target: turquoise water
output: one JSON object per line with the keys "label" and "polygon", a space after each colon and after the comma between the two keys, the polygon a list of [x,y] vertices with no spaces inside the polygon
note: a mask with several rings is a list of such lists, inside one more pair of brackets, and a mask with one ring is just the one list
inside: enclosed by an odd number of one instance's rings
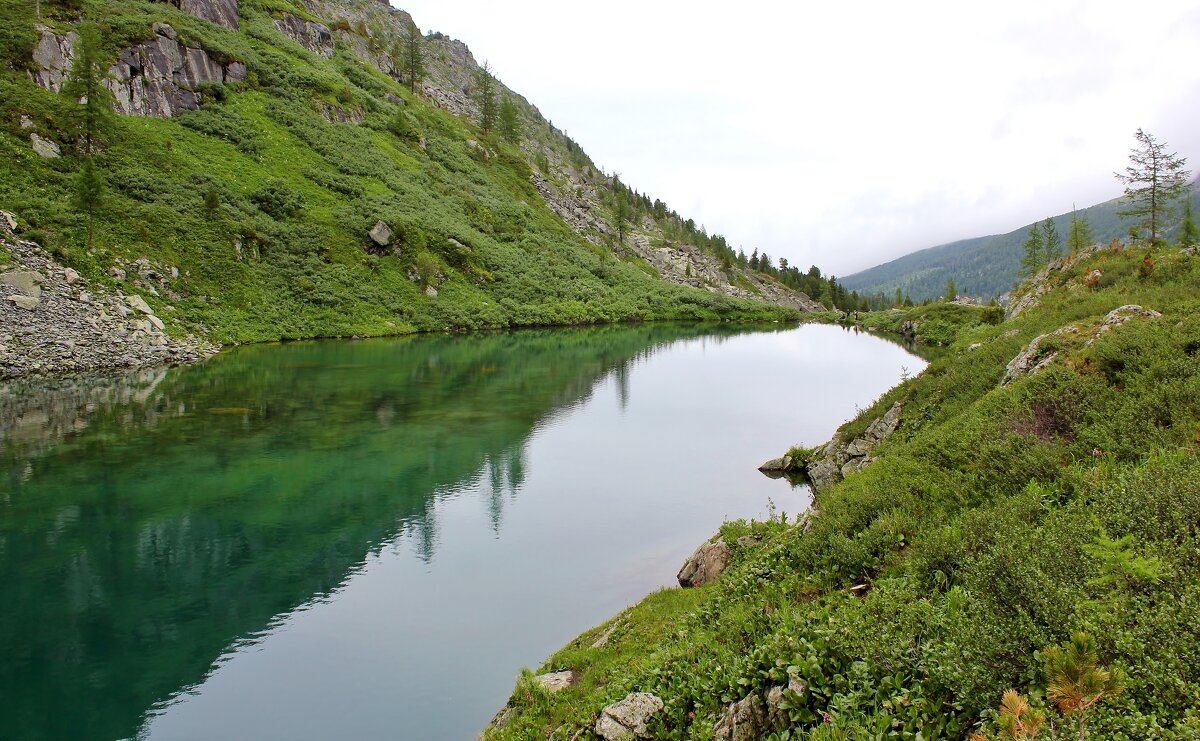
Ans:
{"label": "turquoise water", "polygon": [[565,642],[672,579],[682,560],[726,518],[765,517],[770,506],[793,514],[808,506],[808,490],[761,476],[755,466],[796,443],[814,444],[924,361],[883,340],[824,325],[799,328],[647,325],[234,348],[199,367],[0,388],[0,738],[297,739],[348,738],[471,739],[507,697],[519,668],[536,665]]}

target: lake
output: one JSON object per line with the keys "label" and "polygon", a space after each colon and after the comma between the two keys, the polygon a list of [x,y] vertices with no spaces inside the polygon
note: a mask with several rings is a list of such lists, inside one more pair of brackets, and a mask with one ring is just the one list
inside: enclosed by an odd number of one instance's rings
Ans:
{"label": "lake", "polygon": [[472,739],[506,700],[520,667],[535,668],[557,648],[673,579],[684,559],[726,519],[764,518],[773,510],[795,515],[810,505],[809,489],[762,476],[755,467],[793,445],[822,443],[847,418],[926,363],[890,341],[829,326],[652,324],[236,347],[199,366],[101,377],[0,385],[0,738],[43,739]]}

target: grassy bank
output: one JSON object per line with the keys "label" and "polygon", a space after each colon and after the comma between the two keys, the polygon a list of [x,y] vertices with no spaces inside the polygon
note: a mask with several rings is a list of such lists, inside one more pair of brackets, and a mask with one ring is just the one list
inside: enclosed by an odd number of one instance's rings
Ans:
{"label": "grassy bank", "polygon": [[[1102,699],[1088,712],[1089,739],[1200,739],[1200,568],[1200,259],[1174,250],[1105,251],[1052,277],[1039,306],[1008,322],[956,324],[951,350],[842,428],[848,439],[897,401],[903,404],[901,427],[876,451],[879,460],[818,496],[812,519],[726,524],[721,532],[733,549],[733,563],[717,583],[696,589],[663,591],[577,639],[545,663],[544,670],[576,669],[578,684],[553,696],[523,678],[510,702],[519,711],[489,738],[569,737],[592,726],[600,709],[634,691],[654,692],[666,704],[648,727],[654,739],[710,738],[730,704],[796,680],[779,705],[783,715],[756,735],[773,739],[994,738],[999,732],[1001,696],[1012,687],[1053,722],[1059,738],[1077,737],[1077,715],[1062,712],[1047,688],[1058,675],[1047,667],[1047,650],[1083,631],[1096,639],[1098,664],[1109,668],[1123,692]],[[1004,382],[1006,365],[1038,336],[1069,327],[1043,342],[1033,361],[1054,357],[1043,369]],[[1113,310],[1129,303],[1162,313],[1105,324]],[[1095,267],[1105,276],[1089,288],[1081,277]]]}

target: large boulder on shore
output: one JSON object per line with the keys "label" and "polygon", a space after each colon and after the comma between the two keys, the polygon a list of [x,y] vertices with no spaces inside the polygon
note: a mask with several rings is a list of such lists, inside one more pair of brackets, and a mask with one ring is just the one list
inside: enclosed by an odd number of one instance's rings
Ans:
{"label": "large boulder on shore", "polygon": [[650,693],[636,692],[628,694],[624,699],[604,707],[596,723],[594,730],[597,736],[606,741],[633,741],[640,739],[651,738],[647,725],[652,716],[664,708],[663,700]]}
{"label": "large boulder on shore", "polygon": [[678,583],[684,587],[695,587],[715,581],[724,571],[728,566],[732,553],[728,545],[722,540],[718,538],[701,545],[687,560],[677,574]]}

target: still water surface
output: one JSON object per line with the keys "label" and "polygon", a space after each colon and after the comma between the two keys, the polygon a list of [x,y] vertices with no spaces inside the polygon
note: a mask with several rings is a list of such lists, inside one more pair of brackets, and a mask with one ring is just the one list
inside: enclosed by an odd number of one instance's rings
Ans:
{"label": "still water surface", "polygon": [[755,466],[791,445],[823,442],[843,420],[925,362],[885,340],[821,325],[800,328],[648,325],[249,347],[226,352],[202,366],[113,377],[0,387],[0,738],[297,739],[470,739],[505,700],[520,666],[535,667],[557,647],[672,579],[682,560],[726,518],[765,517],[769,506],[794,514],[808,506],[809,490],[760,476]]}

